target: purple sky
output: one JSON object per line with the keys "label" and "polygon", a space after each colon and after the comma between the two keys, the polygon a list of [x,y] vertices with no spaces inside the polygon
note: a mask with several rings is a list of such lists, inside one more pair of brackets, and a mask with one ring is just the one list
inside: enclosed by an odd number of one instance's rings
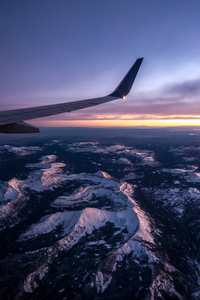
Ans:
{"label": "purple sky", "polygon": [[1,110],[31,106],[42,105],[89,98],[105,95],[113,90],[133,63],[139,57],[145,57],[144,61],[133,89],[125,102],[120,100],[97,107],[71,113],[51,117],[50,120],[69,119],[77,120],[88,119],[133,119],[170,118],[174,116],[181,118],[193,117],[200,114],[200,0],[194,0],[105,0],[77,0],[73,1],[65,0],[27,0],[15,1],[5,0],[1,2],[0,17],[0,94]]}

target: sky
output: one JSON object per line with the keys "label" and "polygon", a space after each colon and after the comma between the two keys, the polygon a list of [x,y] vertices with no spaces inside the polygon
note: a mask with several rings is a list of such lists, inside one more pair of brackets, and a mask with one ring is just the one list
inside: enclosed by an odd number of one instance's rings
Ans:
{"label": "sky", "polygon": [[112,126],[173,126],[200,125],[200,0],[74,0],[19,0],[2,0],[0,6],[0,101],[2,110],[43,105],[66,102],[103,96],[112,92],[137,58],[144,56],[144,60],[132,89],[126,100],[118,100],[95,107],[35,120],[28,122],[37,126]]}

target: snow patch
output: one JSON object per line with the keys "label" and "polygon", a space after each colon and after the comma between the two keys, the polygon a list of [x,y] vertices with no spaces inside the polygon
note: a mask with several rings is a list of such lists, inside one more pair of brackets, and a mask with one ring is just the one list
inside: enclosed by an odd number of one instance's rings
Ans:
{"label": "snow patch", "polygon": [[37,224],[33,224],[30,229],[20,236],[19,240],[26,240],[34,238],[44,234],[47,234],[51,232],[60,226],[62,228],[62,232],[61,235],[64,236],[70,233],[78,220],[80,216],[80,212],[73,211],[71,212],[61,212],[43,217]]}
{"label": "snow patch", "polygon": [[103,273],[99,271],[98,271],[96,275],[95,281],[97,290],[97,293],[103,293],[109,285],[110,284],[112,280],[112,276],[109,276],[108,279],[106,275],[106,279]]}
{"label": "snow patch", "polygon": [[9,152],[14,153],[19,156],[21,156],[30,155],[35,153],[39,151],[43,151],[41,150],[43,149],[37,146],[24,147],[26,146],[18,147],[16,147],[8,145],[3,145],[5,146],[0,146],[0,150],[7,150]]}
{"label": "snow patch", "polygon": [[[132,147],[128,147],[123,145],[118,144],[111,146],[101,146],[97,143],[85,142],[87,143],[79,143],[69,144],[67,149],[68,151],[79,152],[88,152],[106,154],[111,154],[113,153],[121,156],[123,155],[132,156],[136,157],[140,159],[142,163],[150,165],[157,165],[158,163],[154,158],[154,154],[152,151],[148,150],[138,150]],[[121,161],[119,160],[120,164],[122,162],[131,165],[133,164],[126,158],[121,157]]]}

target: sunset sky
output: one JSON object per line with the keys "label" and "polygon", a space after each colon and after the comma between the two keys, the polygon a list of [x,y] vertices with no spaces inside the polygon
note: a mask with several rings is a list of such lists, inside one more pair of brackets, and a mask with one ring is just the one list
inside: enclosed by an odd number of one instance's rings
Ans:
{"label": "sunset sky", "polygon": [[72,101],[107,95],[112,92],[136,59],[140,57],[145,57],[132,90],[125,100],[118,100],[95,107],[36,120],[29,123],[39,126],[167,126],[176,126],[189,125],[200,126],[200,0],[194,0],[73,0],[22,0],[18,1],[2,0],[0,7],[0,96],[1,110],[35,106]]}

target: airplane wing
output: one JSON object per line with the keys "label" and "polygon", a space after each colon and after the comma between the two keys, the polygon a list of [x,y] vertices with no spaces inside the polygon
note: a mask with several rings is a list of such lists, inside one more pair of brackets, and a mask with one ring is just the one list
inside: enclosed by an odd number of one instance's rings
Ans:
{"label": "airplane wing", "polygon": [[39,129],[27,123],[23,122],[24,121],[48,116],[77,110],[101,104],[115,100],[119,98],[124,98],[130,91],[139,69],[142,62],[144,58],[138,58],[135,62],[131,68],[113,92],[107,96],[96,98],[84,100],[69,102],[57,104],[41,106],[26,108],[12,110],[0,111],[0,133],[32,133],[39,132]]}

